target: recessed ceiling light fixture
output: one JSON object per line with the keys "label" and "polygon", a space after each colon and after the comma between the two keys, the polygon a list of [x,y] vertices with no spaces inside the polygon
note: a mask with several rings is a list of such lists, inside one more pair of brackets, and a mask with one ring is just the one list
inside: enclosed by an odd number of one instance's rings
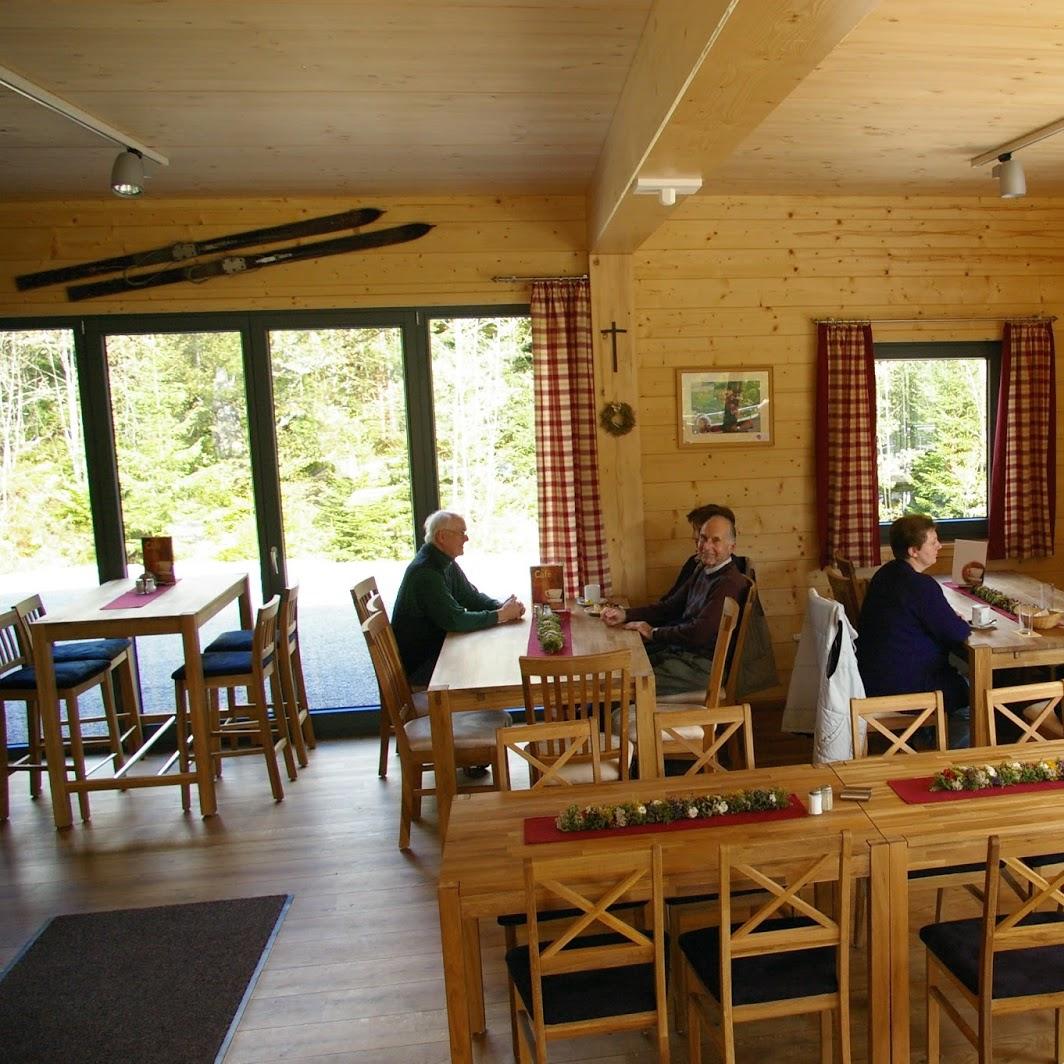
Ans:
{"label": "recessed ceiling light fixture", "polygon": [[634,191],[635,195],[657,195],[662,206],[673,206],[680,195],[690,195],[698,191],[702,185],[701,177],[681,178],[645,178],[641,177],[637,179]]}
{"label": "recessed ceiling light fixture", "polygon": [[1026,194],[1026,184],[1024,172],[1019,160],[1013,158],[1013,153],[1064,131],[1064,119],[1060,119],[974,157],[969,162],[974,168],[996,160],[999,164],[992,168],[992,176],[997,177],[1000,183],[1000,194],[1002,198],[1017,198]]}
{"label": "recessed ceiling light fixture", "polygon": [[66,118],[85,129],[119,145],[123,150],[113,164],[110,188],[118,195],[133,196],[140,195],[144,188],[143,158],[162,166],[169,166],[168,158],[133,137],[8,68],[0,66],[0,85]]}

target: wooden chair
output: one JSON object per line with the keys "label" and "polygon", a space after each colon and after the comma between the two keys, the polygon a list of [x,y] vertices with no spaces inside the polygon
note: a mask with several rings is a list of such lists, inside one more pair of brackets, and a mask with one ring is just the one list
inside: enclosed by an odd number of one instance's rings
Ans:
{"label": "wooden chair", "polygon": [[[594,720],[590,718],[571,721],[502,727],[496,733],[500,790],[511,790],[508,754],[512,753],[528,764],[531,791],[550,786],[568,786],[601,782],[600,753]],[[576,772],[578,766],[583,768],[583,772]]]}
{"label": "wooden chair", "polygon": [[[722,700],[730,697],[724,693],[730,689],[733,696],[737,689],[741,648],[740,639],[745,647],[746,633],[752,611],[728,596],[724,602],[708,679],[705,691],[682,692],[657,697],[658,706],[673,705],[689,708],[699,705],[710,707],[722,704]],[[752,605],[756,597],[756,586],[750,581],[744,602]]]}
{"label": "wooden chair", "polygon": [[[53,646],[53,660],[56,664],[75,661],[100,660],[107,661],[112,680],[117,680],[120,703],[118,718],[122,726],[122,741],[124,746],[128,739],[133,750],[139,748],[143,742],[138,685],[133,663],[132,641],[126,637],[62,642]],[[32,641],[28,625],[47,614],[40,594],[34,594],[13,605],[21,622],[19,631],[24,655],[29,659],[32,655]]]}
{"label": "wooden chair", "polygon": [[1064,738],[1064,734],[1058,709],[1064,695],[1064,681],[1049,682],[988,689],[986,693],[985,711],[990,745],[998,745],[998,718],[1002,718],[1019,730],[1019,736],[1008,741],[1017,743],[1040,742],[1052,739]]}
{"label": "wooden chair", "polygon": [[298,626],[298,583],[285,588],[281,598],[278,623],[278,643],[280,680],[284,704],[299,766],[304,768],[308,763],[308,749],[316,748],[316,738],[314,733],[302,664]]}
{"label": "wooden chair", "polygon": [[[1030,863],[1031,850],[1039,853],[1059,845],[1059,837],[1044,838],[1036,844],[1031,838],[1006,840],[992,834],[988,840],[982,916],[926,926],[918,932],[926,948],[927,974],[927,1059],[930,1064],[940,1061],[940,1017],[943,1010],[977,1051],[979,1061],[990,1063],[993,1052],[993,1023],[995,1016],[1054,1008],[1056,1042],[1054,1060],[1064,1060],[1064,911],[1064,869],[1048,875]],[[968,1023],[951,999],[952,993],[976,1012],[977,1024]],[[1055,911],[1043,911],[1046,904],[1055,906]]]}
{"label": "wooden chair", "polygon": [[[834,1030],[836,1060],[850,1062],[849,975],[852,875],[850,834],[846,832],[775,844],[757,843],[719,846],[720,896],[718,925],[684,933],[680,938],[687,984],[688,1059],[694,1064],[701,1063],[701,1032],[704,1025],[727,1064],[735,1062],[734,1025],[752,1020],[813,1012],[821,1013],[822,1060],[831,1060],[827,1042]],[[733,900],[753,881],[768,895],[742,922],[733,922]],[[807,901],[800,891],[815,883],[817,901]],[[777,914],[788,905],[796,916],[780,918]]]}
{"label": "wooden chair", "polygon": [[680,756],[691,762],[684,775],[729,771],[720,761],[720,754],[727,745],[730,755],[736,748],[742,752],[741,763],[731,756],[729,768],[755,768],[751,712],[749,704],[723,707],[686,709],[669,706],[657,709],[654,714],[654,730],[656,741],[656,759],[659,776],[665,776],[665,758]]}
{"label": "wooden chair", "polygon": [[[947,750],[947,732],[942,695],[939,691],[851,699],[851,724],[855,759],[868,757],[868,733],[873,732],[886,738],[890,745],[880,756],[887,757],[917,753],[909,741],[919,729],[929,727],[935,728],[936,748],[940,751]],[[984,866],[974,863],[970,864],[913,870],[909,874],[910,881],[926,881],[937,888],[935,912],[935,920],[941,919],[945,887],[958,884],[981,901],[979,886]],[[860,941],[867,895],[867,882],[861,879],[857,891],[855,940]],[[861,721],[868,725],[862,737]]]}
{"label": "wooden chair", "polygon": [[[41,794],[41,776],[46,767],[42,738],[42,726],[37,695],[37,672],[32,654],[32,643],[16,608],[0,613],[0,820],[9,819],[8,775],[16,771],[30,772],[30,793],[35,799]],[[65,708],[65,718],[58,721],[65,746],[69,746],[74,779],[83,782],[106,765],[119,769],[124,763],[122,740],[110,679],[109,662],[105,659],[56,662],[54,666],[58,699]],[[6,702],[25,702],[27,715],[28,753],[15,761],[10,761],[7,749]],[[106,724],[106,737],[101,740],[109,749],[108,755],[90,767],[86,765],[85,748],[98,741],[83,736],[83,725],[100,722]],[[77,699],[95,686],[101,687],[104,717],[81,718]],[[78,790],[79,811],[83,821],[90,820],[89,794],[84,790]]]}
{"label": "wooden chair", "polygon": [[[391,626],[384,611],[378,611],[370,615],[362,627],[381,692],[383,712],[388,712],[396,737],[396,745],[402,771],[402,787],[399,849],[409,849],[411,821],[421,819],[422,798],[435,794],[435,788],[423,785],[424,772],[434,769],[430,718],[416,716]],[[493,765],[493,783],[477,785],[458,785],[460,793],[498,789],[501,771],[497,761],[496,731],[512,724],[511,718],[504,710],[459,712],[451,715],[456,761],[459,766]]]}
{"label": "wooden chair", "polygon": [[[670,1061],[664,951],[661,848],[658,844],[597,852],[593,861],[584,855],[525,860],[525,888],[529,943],[509,949],[505,961],[517,995],[516,1027],[520,1061],[546,1062],[551,1041],[618,1031],[647,1030],[656,1041],[656,1059],[662,1064]],[[610,910],[613,903],[630,896],[649,900],[646,930],[635,927]],[[567,920],[553,920],[542,929],[540,911],[553,905],[576,906],[579,911]]]}
{"label": "wooden chair", "polygon": [[351,587],[350,592],[359,622],[363,624],[373,612],[383,612],[387,617],[387,611],[379,592],[375,578],[370,576]]}
{"label": "wooden chair", "polygon": [[833,557],[834,565],[845,579],[850,583],[859,612],[863,604],[864,598],[867,591],[867,580],[859,577],[854,563],[849,559],[836,553]]}
{"label": "wooden chair", "polygon": [[843,605],[846,615],[852,625],[857,629],[860,615],[860,603],[854,581],[848,578],[837,568],[833,566],[827,566],[824,571],[827,578],[832,598]]}
{"label": "wooden chair", "polygon": [[[208,723],[210,754],[214,774],[220,777],[222,757],[263,755],[274,800],[283,801],[284,793],[277,758],[282,754],[290,781],[295,780],[297,773],[289,727],[279,675],[277,637],[280,596],[275,595],[258,610],[250,651],[205,651],[202,657],[203,680],[209,694]],[[181,665],[173,674],[177,711],[177,744],[181,771],[188,771],[191,757],[190,721],[187,700],[186,665]],[[241,687],[247,691],[247,703],[228,702],[223,710],[218,694],[221,690],[235,691]],[[191,808],[190,786],[182,785],[183,809]],[[223,746],[222,739],[233,740]]]}
{"label": "wooden chair", "polygon": [[[281,686],[285,712],[288,718],[288,729],[299,766],[306,767],[308,763],[307,751],[316,745],[302,666],[298,630],[298,583],[284,588],[280,595],[280,609],[277,629],[278,637],[277,645]],[[251,652],[255,629],[239,629],[221,633],[205,648],[204,653],[229,652]],[[227,693],[231,702],[236,703],[235,690]]]}
{"label": "wooden chair", "polygon": [[[519,657],[527,725],[536,723],[536,709],[541,706],[544,723],[559,723],[592,718],[600,746],[600,770],[603,781],[628,780],[634,746],[629,737],[629,706],[632,696],[630,677],[630,650],[622,650],[594,655],[546,657]],[[560,770],[567,774],[573,771],[586,778],[586,769],[566,767]],[[617,712],[610,712],[615,703],[621,707]]]}
{"label": "wooden chair", "polygon": [[885,738],[889,745],[879,756],[887,757],[902,754],[917,753],[910,740],[923,728],[935,728],[936,749],[943,751],[947,749],[947,733],[942,693],[938,691],[865,698],[851,698],[850,703],[852,736],[855,760],[868,757],[868,741],[870,733]]}

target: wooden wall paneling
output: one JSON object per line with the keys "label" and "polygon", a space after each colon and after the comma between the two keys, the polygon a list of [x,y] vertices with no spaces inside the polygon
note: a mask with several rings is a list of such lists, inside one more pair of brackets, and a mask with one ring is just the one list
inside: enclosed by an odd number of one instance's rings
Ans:
{"label": "wooden wall paneling", "polygon": [[[630,255],[595,255],[590,258],[590,276],[596,384],[596,411],[610,401],[629,402],[636,414],[636,425],[626,436],[614,437],[600,428],[597,435],[599,466],[599,482],[609,554],[612,594],[626,596],[633,602],[643,601],[646,594],[646,573],[643,484],[641,461],[641,418],[637,338],[633,322],[633,294]],[[617,368],[614,372],[612,338],[602,335],[601,330],[610,328],[613,322],[626,333],[617,337]]]}
{"label": "wooden wall paneling", "polygon": [[[1064,200],[914,197],[719,197],[699,195],[681,203],[632,258],[641,364],[640,396],[649,593],[668,585],[686,548],[674,525],[693,499],[727,502],[737,511],[740,551],[754,559],[784,686],[794,653],[793,634],[801,628],[806,587],[823,584],[817,562],[814,467],[815,317],[956,318],[948,322],[876,324],[875,337],[888,340],[999,339],[1004,316],[1064,313]],[[681,365],[727,366],[745,364],[773,366],[776,408],[776,444],[771,447],[677,448],[674,370]],[[1007,564],[1061,585],[1064,579],[1059,550],[1055,558]],[[1060,443],[1057,475],[1064,478],[1064,440]],[[1058,402],[1064,402],[1064,373],[1058,373]],[[1064,519],[1064,492],[1058,484],[1058,514]]]}

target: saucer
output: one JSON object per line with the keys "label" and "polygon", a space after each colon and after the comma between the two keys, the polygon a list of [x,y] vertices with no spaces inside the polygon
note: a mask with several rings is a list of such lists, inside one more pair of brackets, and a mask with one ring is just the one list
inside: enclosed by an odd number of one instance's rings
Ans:
{"label": "saucer", "polygon": [[996,618],[993,618],[985,624],[977,624],[971,623],[970,626],[973,631],[985,631],[994,628],[997,622]]}

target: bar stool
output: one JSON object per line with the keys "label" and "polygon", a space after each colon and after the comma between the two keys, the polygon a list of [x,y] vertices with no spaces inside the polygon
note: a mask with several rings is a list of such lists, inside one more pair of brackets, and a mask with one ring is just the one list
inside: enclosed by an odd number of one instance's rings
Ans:
{"label": "bar stool", "polygon": [[[317,747],[313,728],[302,666],[298,632],[298,583],[284,588],[280,598],[281,602],[278,625],[278,639],[279,669],[283,701],[289,729],[299,766],[305,768],[308,764],[307,750]],[[252,629],[238,629],[221,633],[204,649],[204,654],[223,652],[250,652],[254,633]]]}
{"label": "bar stool", "polygon": [[[209,692],[208,723],[210,755],[215,776],[221,776],[221,757],[261,754],[265,760],[273,797],[279,802],[284,796],[277,758],[282,753],[290,780],[296,780],[297,774],[278,671],[277,632],[280,597],[276,595],[258,611],[250,651],[209,651],[202,655],[203,681]],[[187,704],[186,666],[182,665],[173,674],[177,707],[177,738],[180,769],[189,772],[190,755],[189,712]],[[244,687],[248,695],[247,704],[228,704],[223,713],[217,693],[222,690],[232,691]],[[222,737],[251,740],[251,746],[222,746]],[[189,785],[182,785],[182,805],[187,810],[191,808],[191,793]],[[267,700],[266,689],[268,680],[272,697]]]}
{"label": "bar stool", "polygon": [[[7,820],[9,813],[8,777],[12,771],[28,771],[30,775],[30,793],[35,799],[41,794],[41,777],[45,766],[42,748],[40,707],[37,698],[37,671],[32,656],[24,653],[23,647],[31,644],[17,611],[12,609],[0,614],[0,820]],[[55,662],[57,694],[66,709],[66,721],[60,720],[60,729],[66,728],[65,745],[69,745],[75,780],[82,781],[112,761],[115,768],[121,768],[124,759],[107,660]],[[26,704],[29,753],[12,764],[8,759],[6,725],[6,701],[20,701]],[[82,724],[102,721],[107,723],[106,743],[111,752],[90,768],[86,768],[85,751],[86,742],[82,734]],[[101,689],[105,717],[80,719],[78,702],[79,696],[98,684]],[[78,790],[79,809],[83,822],[90,819],[88,791]]]}

